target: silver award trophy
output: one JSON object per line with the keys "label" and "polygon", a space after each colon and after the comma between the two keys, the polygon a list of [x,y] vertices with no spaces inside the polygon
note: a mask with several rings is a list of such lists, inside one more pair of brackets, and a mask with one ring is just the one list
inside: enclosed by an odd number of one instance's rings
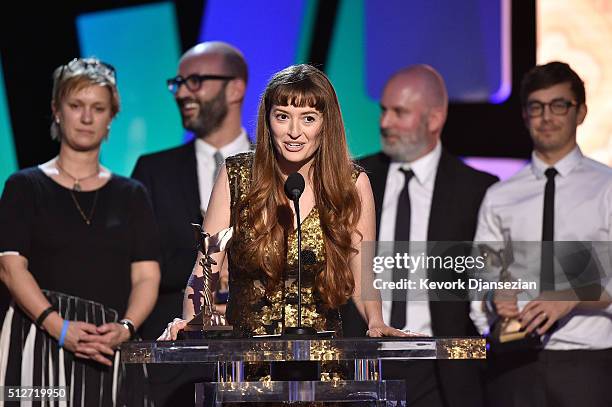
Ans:
{"label": "silver award trophy", "polygon": [[227,228],[212,236],[204,231],[200,225],[192,224],[198,245],[198,249],[202,254],[199,264],[203,267],[203,275],[200,277],[191,276],[188,284],[193,290],[193,294],[188,297],[193,301],[195,315],[193,319],[188,322],[184,329],[184,336],[191,338],[204,337],[220,337],[231,336],[233,327],[227,323],[224,315],[215,309],[213,297],[214,288],[213,279],[212,266],[217,264],[211,255],[225,250],[231,239],[233,232],[233,228]]}
{"label": "silver award trophy", "polygon": [[[482,244],[477,245],[481,254],[486,257],[487,270],[499,269],[499,282],[511,282],[515,280],[508,268],[514,261],[513,247],[509,229],[502,229],[504,244],[502,248],[497,250],[488,245]],[[491,326],[490,334],[492,341],[500,343],[504,343],[526,339],[527,333],[521,329],[521,324],[518,318],[498,318]]]}

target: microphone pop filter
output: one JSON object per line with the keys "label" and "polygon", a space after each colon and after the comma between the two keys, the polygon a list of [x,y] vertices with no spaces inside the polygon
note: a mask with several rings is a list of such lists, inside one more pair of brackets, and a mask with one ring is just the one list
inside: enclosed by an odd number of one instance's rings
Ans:
{"label": "microphone pop filter", "polygon": [[305,181],[302,175],[298,172],[293,172],[295,173],[290,174],[287,179],[284,185],[284,190],[287,196],[291,200],[295,200],[299,199],[305,188]]}

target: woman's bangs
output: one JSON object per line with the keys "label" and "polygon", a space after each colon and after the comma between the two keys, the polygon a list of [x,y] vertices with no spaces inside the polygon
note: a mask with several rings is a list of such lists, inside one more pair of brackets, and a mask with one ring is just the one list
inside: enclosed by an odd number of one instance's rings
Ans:
{"label": "woman's bangs", "polygon": [[289,85],[281,85],[277,87],[270,97],[271,105],[286,106],[292,106],[301,108],[306,107],[311,107],[320,112],[325,111],[325,104],[322,96],[316,94],[315,89],[304,81],[297,83],[293,83]]}

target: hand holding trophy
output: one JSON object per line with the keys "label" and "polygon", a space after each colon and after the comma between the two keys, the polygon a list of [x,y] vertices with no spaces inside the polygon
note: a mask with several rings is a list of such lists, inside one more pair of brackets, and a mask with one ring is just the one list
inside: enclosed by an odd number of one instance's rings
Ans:
{"label": "hand holding trophy", "polygon": [[196,315],[185,327],[182,335],[189,338],[231,336],[233,327],[227,323],[224,315],[216,310],[214,305],[213,296],[214,288],[212,266],[217,264],[211,255],[225,250],[231,239],[233,232],[233,228],[227,228],[212,236],[204,231],[200,225],[192,224],[198,244],[198,249],[202,254],[200,261],[200,265],[203,269],[203,273],[202,277],[191,277],[188,285],[192,287],[194,292],[190,297],[193,302]]}
{"label": "hand holding trophy", "polygon": [[[489,339],[492,344],[492,350],[500,351],[513,349],[537,347],[541,345],[540,337],[533,333],[529,333],[523,329],[519,317],[519,312],[517,304],[517,295],[521,291],[497,290],[487,295],[488,301],[496,304],[491,311],[495,313],[496,317],[490,327]],[[508,269],[514,261],[513,247],[509,229],[502,229],[504,243],[503,247],[497,250],[486,244],[478,244],[479,251],[486,257],[487,270],[499,269],[499,282],[511,282],[516,281]]]}

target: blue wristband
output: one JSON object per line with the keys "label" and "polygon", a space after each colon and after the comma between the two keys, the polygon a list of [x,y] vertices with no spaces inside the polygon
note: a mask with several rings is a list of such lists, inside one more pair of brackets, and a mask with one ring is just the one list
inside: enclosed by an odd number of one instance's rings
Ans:
{"label": "blue wristband", "polygon": [[64,343],[68,328],[70,321],[68,320],[64,320],[62,328],[60,337],[58,343],[58,344],[60,348],[64,346]]}

